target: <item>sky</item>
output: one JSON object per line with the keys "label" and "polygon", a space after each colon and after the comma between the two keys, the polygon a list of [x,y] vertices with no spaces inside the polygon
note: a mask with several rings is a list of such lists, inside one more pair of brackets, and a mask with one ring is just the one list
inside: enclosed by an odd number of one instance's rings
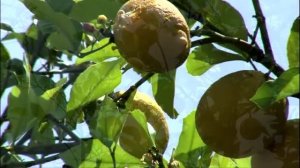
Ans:
{"label": "sky", "polygon": [[[170,141],[165,156],[169,158],[174,147],[176,147],[181,130],[182,124],[182,119],[185,117],[196,108],[201,97],[211,84],[216,81],[221,77],[232,72],[245,69],[252,69],[250,64],[238,61],[232,61],[217,65],[202,75],[197,77],[192,76],[187,73],[185,65],[180,66],[177,71],[176,82],[175,107],[180,114],[176,120],[168,119],[168,122],[170,130]],[[288,61],[286,57],[286,44],[291,27],[294,20],[299,14],[299,0],[261,0],[260,3],[265,16],[272,47],[276,62],[286,70],[288,67]],[[1,0],[1,22],[11,25],[16,32],[24,32],[31,22],[31,18],[32,14],[17,0]],[[238,10],[244,18],[246,26],[251,33],[254,30],[256,25],[256,20],[252,17],[254,13],[253,5],[251,0],[227,0],[230,4]],[[10,53],[11,57],[22,58],[23,54],[23,50],[15,40],[11,40],[9,41],[4,41],[3,43]],[[116,89],[126,89],[136,82],[140,78],[134,72],[130,72],[123,75],[122,84]],[[289,118],[299,118],[299,99],[290,98]],[[139,90],[148,94],[152,95],[151,85],[148,83],[144,83],[139,89]],[[86,127],[82,124],[75,132],[77,135],[84,136],[88,136]],[[1,98],[1,109],[6,106],[6,98],[10,90],[7,90]],[[256,64],[259,69],[264,72],[268,70],[259,64]],[[5,34],[5,32],[1,30],[1,39]],[[54,162],[50,167],[58,163]],[[260,46],[262,47],[261,42],[259,42]]]}

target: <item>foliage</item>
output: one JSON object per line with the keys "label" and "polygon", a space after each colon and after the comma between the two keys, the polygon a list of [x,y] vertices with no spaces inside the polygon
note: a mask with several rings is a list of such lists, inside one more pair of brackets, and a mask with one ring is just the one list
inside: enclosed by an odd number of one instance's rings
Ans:
{"label": "foliage", "polygon": [[[176,86],[176,70],[164,73],[148,74],[137,72],[142,78],[120,97],[114,97],[112,93],[122,82],[122,78],[127,71],[132,68],[120,55],[113,41],[113,34],[111,27],[118,10],[125,0],[20,0],[34,14],[34,20],[26,32],[15,32],[12,25],[1,23],[1,31],[6,31],[6,36],[1,39],[1,102],[4,96],[4,91],[9,89],[8,103],[1,117],[1,148],[1,166],[12,167],[28,167],[59,159],[64,160],[65,166],[78,167],[166,167],[168,162],[163,154],[159,153],[155,148],[151,148],[142,160],[129,154],[119,145],[118,140],[124,124],[129,113],[133,114],[143,129],[147,129],[147,122],[143,113],[132,112],[124,110],[124,105],[130,94],[144,82],[149,82],[152,86],[153,97],[171,119],[176,119],[181,113],[174,108],[174,101]],[[261,39],[265,48],[270,48],[268,38],[265,30],[266,24],[259,17],[264,17],[258,9],[258,2],[253,0],[258,20],[258,28],[250,36],[240,13],[226,1],[218,0],[169,0],[181,10],[189,24],[193,39],[192,44],[193,48],[190,53],[186,63],[186,69],[191,76],[199,76],[203,74],[215,65],[229,61],[242,61],[250,63],[256,69],[252,61],[258,62],[268,68],[275,78],[267,81],[259,88],[251,100],[261,108],[265,108],[282,99],[289,97],[299,98],[299,16],[293,23],[286,47],[289,64],[289,70],[282,69],[274,60],[273,53],[268,50],[262,50],[256,42],[257,30],[261,30]],[[250,157],[239,159],[227,158],[214,152],[201,139],[195,127],[195,110],[183,119],[183,127],[178,144],[171,158],[180,162],[180,167],[209,167],[213,168],[234,167],[250,167]],[[23,48],[25,52],[22,60],[11,57],[3,42],[12,39],[17,40]],[[88,126],[90,137],[82,137],[73,133],[77,126],[83,123]],[[96,17],[101,14],[105,15],[109,20],[98,23]],[[151,135],[145,130],[145,139],[152,139]],[[77,60],[72,64],[67,64],[73,58]],[[23,156],[28,156],[30,161],[23,160]],[[37,61],[42,59],[43,65]]]}

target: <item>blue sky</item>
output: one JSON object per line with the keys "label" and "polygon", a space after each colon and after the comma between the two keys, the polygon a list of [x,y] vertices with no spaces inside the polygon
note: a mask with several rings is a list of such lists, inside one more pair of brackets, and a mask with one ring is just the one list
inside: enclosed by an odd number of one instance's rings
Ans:
{"label": "blue sky", "polygon": [[[182,124],[182,119],[197,107],[198,101],[208,87],[215,81],[229,73],[244,69],[251,69],[250,65],[246,63],[238,61],[232,61],[216,65],[200,77],[194,77],[188,74],[184,65],[180,66],[177,72],[176,86],[175,107],[180,114],[177,120],[168,119],[171,134],[170,141],[166,154],[169,158],[172,148],[176,147],[181,130]],[[286,44],[291,27],[294,20],[299,14],[299,0],[263,0],[260,4],[265,15],[271,43],[276,60],[284,69],[288,69],[288,62],[286,56]],[[25,31],[28,26],[31,22],[31,13],[17,0],[1,0],[1,22],[9,24],[13,27],[15,31],[20,32]],[[250,32],[252,32],[256,25],[256,20],[252,17],[254,13],[252,2],[251,0],[226,0],[241,13],[244,18],[247,27]],[[12,57],[22,58],[23,54],[23,51],[19,44],[14,40],[13,40],[3,42]],[[117,88],[119,89],[126,89],[136,81],[138,77],[135,73],[131,72],[124,75],[122,85]],[[299,100],[291,98],[290,101],[290,109],[289,107],[290,118],[299,118]],[[138,89],[151,95],[152,93],[150,84],[145,83]],[[79,135],[86,135],[86,129],[84,126],[75,131]],[[1,112],[6,104],[6,96],[1,97]],[[264,67],[258,64],[258,68],[264,72],[268,71]],[[5,32],[1,30],[1,37],[5,36]],[[7,95],[8,91],[4,93]],[[258,43],[262,46],[260,42]]]}

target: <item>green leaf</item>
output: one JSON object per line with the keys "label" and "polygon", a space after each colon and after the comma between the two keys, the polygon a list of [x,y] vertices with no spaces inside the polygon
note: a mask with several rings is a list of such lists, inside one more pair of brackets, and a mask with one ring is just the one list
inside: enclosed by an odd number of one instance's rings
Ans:
{"label": "green leaf", "polygon": [[[46,113],[48,113],[51,109],[48,103],[44,100],[37,96],[33,90],[29,88],[30,89],[23,87],[13,87],[13,88],[10,95],[9,94],[8,116],[7,116],[10,122],[11,127],[10,131],[12,138],[13,143],[18,138],[24,133],[36,125],[42,120]],[[25,122],[19,122],[21,121],[27,121]]]}
{"label": "green leaf", "polygon": [[[84,49],[79,53],[82,55],[87,55],[82,58],[78,58],[76,61],[76,64],[80,64],[87,61],[92,61],[96,63],[102,62],[103,61],[109,58],[118,57],[120,57],[120,54],[117,49],[114,49],[116,44],[112,43],[108,45],[107,45],[109,42],[109,38],[104,38],[106,39],[103,39],[94,45],[92,46],[90,46]],[[94,50],[98,50],[96,49],[100,49],[100,50],[93,52]],[[103,48],[101,49],[99,48]]]}
{"label": "green leaf", "polygon": [[0,23],[0,27],[1,25],[0,29],[3,30],[14,32],[12,27],[9,25],[5,23]]}
{"label": "green leaf", "polygon": [[118,107],[114,101],[110,97],[106,96],[104,100],[95,112],[95,113],[88,125],[89,125],[90,131],[92,136],[99,139],[105,145],[109,148],[110,148],[112,144],[117,142],[122,129],[127,117],[127,113],[121,113],[118,108]]}
{"label": "green leaf", "polygon": [[267,81],[260,86],[253,97],[250,100],[257,104],[260,108],[265,108],[277,101],[292,95],[299,93],[299,77],[300,79],[299,72],[299,68],[291,68],[280,75],[276,80],[272,81]]}
{"label": "green leaf", "polygon": [[122,4],[117,0],[83,0],[85,1],[80,1],[75,3],[70,14],[71,17],[81,22],[88,22],[92,20],[97,19],[98,15],[102,14],[106,15],[106,17],[113,20]]}
{"label": "green leaf", "polygon": [[289,68],[298,67],[299,67],[299,27],[300,17],[297,17],[294,22],[292,27],[291,30],[288,41],[287,46],[287,52],[289,64]]}
{"label": "green leaf", "polygon": [[177,148],[176,148],[174,156],[176,160],[178,160],[183,163],[185,167],[199,167],[198,163],[198,159],[200,155],[209,149],[205,148],[205,146],[206,146],[200,137],[196,129],[195,120],[195,111],[194,111],[188,115],[183,121],[183,126],[181,134],[179,140]]}
{"label": "green leaf", "polygon": [[[97,168],[113,168],[113,162],[108,148],[98,140],[94,139],[95,140],[91,140],[84,142],[81,144],[72,148],[69,150],[61,154],[60,155],[62,159],[66,164],[72,166],[70,167],[86,168],[90,167]],[[116,163],[116,167],[123,167],[138,168],[143,167],[143,166],[140,161],[140,160],[128,154],[118,146],[117,147],[115,153]]]}
{"label": "green leaf", "polygon": [[226,1],[222,0],[190,0],[186,1],[178,0],[183,2],[181,2],[181,3],[189,8],[190,7],[201,14],[205,20],[207,22],[215,27],[219,30],[222,32],[220,33],[230,36],[237,37],[244,40],[247,40],[247,30],[243,19],[240,13],[234,8]]}
{"label": "green leaf", "polygon": [[49,5],[51,8],[57,12],[61,12],[67,15],[69,14],[73,6],[74,2],[71,0],[45,0]]}
{"label": "green leaf", "polygon": [[190,74],[195,76],[203,74],[205,72],[214,65],[220,63],[228,61],[237,60],[244,60],[244,58],[238,55],[229,53],[218,49],[211,44],[207,44],[198,47],[194,49],[192,53],[189,56],[187,60],[186,67],[188,71]]}
{"label": "green leaf", "polygon": [[46,122],[41,123],[41,124],[34,127],[33,130],[31,134],[31,138],[29,144],[31,146],[45,145],[54,144],[55,142],[54,134],[52,130],[52,125]]}
{"label": "green leaf", "polygon": [[156,74],[151,78],[152,90],[152,91],[156,101],[169,116],[174,119],[177,118],[178,114],[176,110],[174,109],[174,105],[175,85],[175,81],[176,71],[169,71],[171,72],[161,73]]}
{"label": "green leaf", "polygon": [[64,118],[66,115],[66,109],[67,103],[65,93],[61,90],[64,85],[67,81],[67,79],[66,78],[62,78],[61,80],[56,83],[55,87],[44,92],[41,96],[43,99],[47,100],[52,103],[53,107],[56,107],[56,109],[50,113],[56,118],[59,119],[59,120]]}
{"label": "green leaf", "polygon": [[72,87],[70,99],[67,106],[67,111],[74,110],[92,101],[97,99],[102,96],[111,92],[112,92],[115,87],[118,86],[121,81],[120,61],[116,60],[118,61],[104,62],[93,65],[88,68],[82,73],[80,74],[74,83],[73,87]]}
{"label": "green leaf", "polygon": [[251,168],[251,157],[244,158],[240,159],[236,159],[225,157],[221,155],[217,154],[213,154],[215,155],[212,157],[211,163],[209,167],[210,168],[243,168]]}
{"label": "green leaf", "polygon": [[[69,17],[60,12],[55,12],[46,2],[38,0],[22,0],[22,1],[25,5],[38,19],[48,21],[54,24],[57,28],[56,36],[52,37],[48,40],[50,44],[53,48],[58,47],[58,49],[65,49],[73,51],[77,51],[78,48],[80,44],[82,32],[82,29],[80,23],[70,19]],[[64,42],[63,48],[59,48],[60,46],[55,44],[57,43],[55,42],[60,42],[60,40]],[[58,43],[61,44],[63,43]]]}

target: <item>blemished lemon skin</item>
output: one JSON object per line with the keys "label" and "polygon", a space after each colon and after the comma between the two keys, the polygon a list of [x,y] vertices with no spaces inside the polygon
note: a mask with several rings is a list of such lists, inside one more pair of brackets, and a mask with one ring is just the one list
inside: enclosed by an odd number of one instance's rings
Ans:
{"label": "blemished lemon skin", "polygon": [[[152,126],[156,133],[154,139],[156,147],[160,153],[164,153],[167,147],[169,139],[169,134],[168,125],[164,115],[164,112],[160,106],[156,102],[156,101],[146,94],[138,91],[133,95],[133,98],[127,108],[131,111],[138,109],[145,114],[148,123]],[[123,149],[134,156],[141,158],[143,154],[147,152],[147,151],[153,144],[149,141],[144,138],[146,135],[145,133],[136,121],[130,115],[124,125],[123,130],[120,136],[119,142]],[[125,91],[121,91],[116,93],[116,95],[121,95]]]}
{"label": "blemished lemon skin", "polygon": [[196,115],[196,128],[202,140],[216,152],[224,156],[234,158],[239,158],[246,157],[263,150],[275,143],[282,141],[283,137],[283,130],[286,122],[286,118],[285,114],[288,108],[286,100],[281,101],[274,104],[266,109],[261,109],[255,104],[249,100],[255,93],[257,89],[265,80],[264,74],[258,71],[246,70],[235,72],[221,78],[210,86],[208,90],[203,95],[198,105]]}
{"label": "blemished lemon skin", "polygon": [[288,120],[285,129],[285,134],[283,142],[275,146],[269,150],[256,154],[251,158],[251,167],[254,168],[299,168],[299,135],[299,119],[295,119],[291,120]]}
{"label": "blemished lemon skin", "polygon": [[113,26],[114,40],[120,53],[135,69],[146,72],[157,72],[155,73],[165,72],[176,69],[179,66],[185,61],[188,55],[191,44],[190,39],[190,31],[185,19],[177,8],[173,4],[166,0],[130,0],[123,5],[118,12]]}

